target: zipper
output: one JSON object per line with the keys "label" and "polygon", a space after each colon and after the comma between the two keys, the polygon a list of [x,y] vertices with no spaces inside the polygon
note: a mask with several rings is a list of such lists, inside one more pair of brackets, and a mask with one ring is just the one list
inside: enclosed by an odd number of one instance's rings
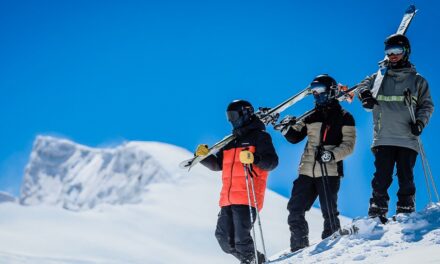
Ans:
{"label": "zipper", "polygon": [[[331,126],[328,124],[326,124],[326,126],[321,138],[320,137],[319,147],[324,146],[324,142],[326,141],[327,134],[330,129]],[[312,171],[313,178],[315,178],[315,169],[317,160],[315,154],[315,158]],[[321,175],[322,177],[325,175]],[[321,124],[324,125],[324,123]]]}
{"label": "zipper", "polygon": [[228,192],[228,200],[230,204],[232,204],[230,200],[230,193],[232,186],[232,179],[233,169],[235,162],[236,153],[237,149],[236,147],[237,143],[237,139],[235,139],[234,142],[234,154],[231,167],[230,176],[230,184]]}

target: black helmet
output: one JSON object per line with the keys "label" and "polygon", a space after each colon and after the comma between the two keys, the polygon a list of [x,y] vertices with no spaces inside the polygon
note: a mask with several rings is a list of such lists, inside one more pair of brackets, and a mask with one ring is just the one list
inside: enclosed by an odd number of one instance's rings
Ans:
{"label": "black helmet", "polygon": [[232,124],[234,128],[239,128],[249,123],[252,119],[252,117],[254,113],[254,109],[252,105],[247,101],[243,100],[235,100],[229,104],[226,111],[228,121]]}
{"label": "black helmet", "polygon": [[327,105],[336,94],[338,88],[337,83],[334,78],[333,78],[327,74],[323,74],[316,76],[311,83],[310,86],[312,90],[315,100],[315,104],[318,106],[323,106]]}
{"label": "black helmet", "polygon": [[409,39],[404,35],[400,34],[393,34],[389,36],[388,36],[385,41],[384,43],[385,45],[385,50],[386,50],[391,47],[396,46],[400,46],[404,48],[404,55],[402,59],[404,61],[408,61],[411,50]]}

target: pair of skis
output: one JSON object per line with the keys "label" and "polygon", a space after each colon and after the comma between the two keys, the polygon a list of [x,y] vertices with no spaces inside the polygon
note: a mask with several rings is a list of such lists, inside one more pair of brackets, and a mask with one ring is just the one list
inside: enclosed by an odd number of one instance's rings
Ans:
{"label": "pair of skis", "polygon": [[[295,95],[289,98],[275,107],[273,108],[259,108],[261,109],[254,114],[266,125],[270,124],[275,125],[278,118],[281,113],[285,110],[306,97],[312,93],[310,87],[307,87]],[[209,148],[208,154],[204,156],[197,156],[190,159],[184,161],[180,163],[179,168],[191,170],[190,169],[201,161],[210,155],[214,154],[221,149],[231,142],[236,138],[233,134],[226,136],[226,137]]]}
{"label": "pair of skis", "polygon": [[[312,93],[310,86],[302,90],[302,91],[286,100],[280,104],[273,108],[261,108],[256,114],[257,117],[261,119],[264,124],[271,124],[278,129],[282,128],[284,124],[276,124],[277,119],[282,112]],[[221,149],[234,140],[235,140],[235,136],[231,134],[215,144],[210,148],[208,154],[204,156],[197,156],[179,163],[180,168],[189,170],[201,161],[210,155],[214,154]],[[405,34],[417,11],[415,5],[410,5],[405,12],[401,22],[396,33],[401,34]],[[380,87],[387,70],[386,56],[385,59],[379,62],[379,68],[372,91],[374,95]],[[351,101],[358,90],[359,86],[355,86],[349,89],[340,89],[339,93],[336,95],[336,99],[340,101]],[[314,113],[314,110],[310,110],[298,118],[297,120],[302,119]],[[286,122],[287,119],[282,119]]]}

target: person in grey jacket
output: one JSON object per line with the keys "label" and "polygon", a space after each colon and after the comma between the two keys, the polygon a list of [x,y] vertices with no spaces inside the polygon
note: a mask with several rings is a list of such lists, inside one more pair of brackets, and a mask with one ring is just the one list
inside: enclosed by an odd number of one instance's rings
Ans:
{"label": "person in grey jacket", "polygon": [[[418,145],[417,138],[422,132],[428,123],[434,109],[433,102],[430,93],[428,83],[416,70],[409,60],[411,50],[408,38],[400,34],[394,34],[385,39],[385,53],[387,57],[387,70],[383,77],[382,83],[375,82],[377,74],[368,77],[359,84],[359,97],[365,110],[373,112],[374,130],[372,149],[375,159],[375,173],[371,184],[373,190],[368,213],[369,217],[387,217],[389,196],[387,191],[392,182],[394,166],[396,166],[399,188],[397,195],[398,199],[396,213],[410,213],[415,211],[415,188],[413,171],[418,151]],[[416,123],[412,122],[408,109],[404,102],[404,93],[408,88],[415,102]]]}

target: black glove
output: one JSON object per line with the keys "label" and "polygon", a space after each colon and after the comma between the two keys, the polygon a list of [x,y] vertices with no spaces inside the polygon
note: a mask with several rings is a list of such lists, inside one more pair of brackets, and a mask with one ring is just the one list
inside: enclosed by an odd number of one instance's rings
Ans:
{"label": "black glove", "polygon": [[285,116],[278,124],[274,125],[274,129],[276,130],[280,130],[282,132],[286,130],[291,126],[295,125],[297,121],[295,116]]}
{"label": "black glove", "polygon": [[267,115],[267,114],[271,109],[272,108],[264,107],[259,107],[259,110],[256,115],[265,125],[269,125],[270,124],[275,125],[280,115],[281,114],[277,113],[271,115]]}
{"label": "black glove", "polygon": [[360,93],[361,103],[362,101],[362,106],[366,109],[373,109],[374,107],[374,105],[378,105],[378,101],[373,97],[370,90],[366,89],[365,89]]}
{"label": "black glove", "polygon": [[316,159],[320,162],[323,163],[327,163],[335,159],[333,152],[326,150],[322,147],[317,149],[317,155]]}
{"label": "black glove", "polygon": [[415,123],[410,122],[411,130],[412,134],[416,136],[420,136],[424,127],[424,125],[422,121],[418,120],[417,119]]}

